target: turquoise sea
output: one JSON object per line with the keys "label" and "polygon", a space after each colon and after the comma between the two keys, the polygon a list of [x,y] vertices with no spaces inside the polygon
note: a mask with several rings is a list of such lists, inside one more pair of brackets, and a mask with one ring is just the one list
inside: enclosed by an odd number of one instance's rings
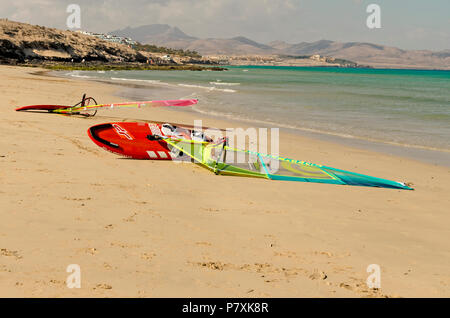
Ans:
{"label": "turquoise sea", "polygon": [[200,113],[254,122],[256,126],[267,125],[294,129],[299,131],[316,132],[352,139],[373,141],[422,149],[431,149],[450,152],[450,71],[330,68],[255,66],[235,66],[224,72],[206,71],[202,72],[182,71],[136,71],[80,72],[69,73],[73,76],[108,79],[120,83],[137,83],[152,86],[149,90],[142,89],[139,97],[143,99],[161,99],[196,97],[201,100],[194,110]]}

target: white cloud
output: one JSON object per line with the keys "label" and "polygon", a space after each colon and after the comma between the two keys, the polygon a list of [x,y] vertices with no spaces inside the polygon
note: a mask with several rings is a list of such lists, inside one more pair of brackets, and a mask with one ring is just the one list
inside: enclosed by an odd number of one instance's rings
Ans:
{"label": "white cloud", "polygon": [[65,10],[69,3],[80,4],[82,12],[82,21],[85,28],[90,29],[99,29],[103,31],[120,28],[131,25],[135,26],[154,23],[165,23],[174,25],[185,26],[192,32],[203,36],[208,34],[212,36],[217,32],[225,34],[233,32],[237,34],[241,26],[253,29],[268,29],[275,24],[283,23],[280,19],[293,19],[295,12],[299,13],[300,0],[163,0],[155,0],[151,1],[139,0],[122,1],[114,0],[93,1],[85,0],[15,0],[17,1],[0,4],[0,14],[14,20],[59,27],[64,27],[67,14]]}
{"label": "white cloud", "polygon": [[[107,32],[126,27],[158,23],[167,24],[179,27],[188,34],[204,38],[209,37],[231,37],[241,35],[262,42],[269,42],[275,40],[282,40],[290,42],[311,41],[322,39],[349,41],[369,41],[404,47],[421,47],[416,39],[406,36],[403,30],[414,26],[405,19],[397,19],[405,14],[402,6],[396,2],[385,2],[387,16],[391,18],[391,24],[385,24],[384,32],[366,32],[365,24],[366,14],[364,4],[373,2],[368,0],[204,0],[34,0],[22,0],[8,1],[2,0],[0,4],[0,16],[19,21],[65,29],[67,16],[66,9],[67,5],[73,3],[80,5],[82,29],[101,32]],[[442,47],[444,41],[448,39],[448,28],[436,26],[429,28],[430,37],[423,43],[430,47]],[[423,19],[425,25],[435,21],[430,9],[431,15]],[[440,21],[441,25],[448,24],[448,15]],[[408,3],[419,3],[420,0],[409,0]],[[407,0],[398,0],[399,3]]]}

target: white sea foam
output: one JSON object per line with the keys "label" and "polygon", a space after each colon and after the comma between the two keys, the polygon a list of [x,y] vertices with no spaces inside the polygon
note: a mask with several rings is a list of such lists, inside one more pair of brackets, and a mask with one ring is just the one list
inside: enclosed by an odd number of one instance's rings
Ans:
{"label": "white sea foam", "polygon": [[70,76],[77,78],[94,78],[91,76],[83,75],[75,74],[70,74]]}
{"label": "white sea foam", "polygon": [[220,89],[215,87],[198,85],[190,84],[178,84],[178,86],[182,87],[193,88],[197,88],[206,90],[211,91],[215,91],[231,93],[235,93],[237,92],[236,90],[228,89]]}
{"label": "white sea foam", "polygon": [[241,84],[239,83],[232,83],[222,82],[216,81],[218,82],[210,82],[211,85],[227,86],[237,86]]}
{"label": "white sea foam", "polygon": [[117,81],[125,81],[138,82],[142,82],[152,84],[167,85],[171,85],[168,83],[162,82],[159,80],[148,80],[140,79],[122,78],[112,77],[109,79]]}

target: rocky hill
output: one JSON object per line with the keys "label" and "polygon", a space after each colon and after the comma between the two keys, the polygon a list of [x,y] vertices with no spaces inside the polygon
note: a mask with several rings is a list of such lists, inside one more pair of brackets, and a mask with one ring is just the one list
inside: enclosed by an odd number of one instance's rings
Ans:
{"label": "rocky hill", "polygon": [[86,35],[76,32],[60,30],[0,19],[0,60],[16,60],[22,62],[28,60],[73,61],[78,62],[83,60],[88,61],[113,62],[144,62],[148,59],[140,53],[126,45],[108,42],[92,36]]}
{"label": "rocky hill", "polygon": [[310,43],[306,42],[295,44],[290,44],[283,42],[278,42],[271,45],[278,48],[286,54],[295,55],[305,55],[318,54],[324,56],[331,56],[335,58],[350,60],[362,64],[369,65],[374,67],[411,68],[433,68],[450,69],[450,55],[448,50],[446,51],[435,52],[427,50],[403,50],[399,48],[361,42],[339,42],[322,40]]}
{"label": "rocky hill", "polygon": [[256,42],[244,37],[237,37],[229,39],[221,39],[215,38],[201,39],[190,36],[177,28],[166,25],[148,25],[135,28],[127,28],[125,33],[118,33],[134,38],[143,43],[155,44],[178,49],[186,49],[198,52],[203,55],[277,55],[304,56],[319,55],[348,60],[361,64],[377,67],[408,68],[431,68],[450,69],[450,50],[435,52],[427,50],[403,50],[398,48],[362,42],[340,42],[325,40],[313,42],[303,42],[294,44],[278,41],[265,44]]}
{"label": "rocky hill", "polygon": [[129,27],[111,32],[108,34],[124,37],[129,37],[141,43],[146,44],[160,45],[174,42],[185,41],[185,43],[196,40],[197,38],[190,36],[186,34],[177,27],[172,27],[166,24],[152,24],[133,28]]}
{"label": "rocky hill", "polygon": [[[224,54],[231,55],[240,54],[244,55],[249,54],[269,54],[276,51],[269,46],[253,41],[244,37],[237,37],[230,39],[215,39],[211,38],[205,39],[201,39],[188,35],[176,27],[173,27],[166,24],[151,24],[132,28],[130,27],[120,30],[109,32],[109,34],[125,37],[129,37],[143,44],[150,44],[173,48],[174,49],[181,49],[200,52],[207,54]],[[195,50],[190,48],[196,48]]]}
{"label": "rocky hill", "polygon": [[246,55],[250,54],[269,55],[278,53],[277,51],[269,46],[253,41],[244,37],[237,37],[229,39],[216,39],[212,38],[208,39],[199,39],[183,43],[179,41],[165,44],[179,48],[185,47],[184,48],[192,51],[196,51],[203,55],[214,55],[218,54],[227,55]]}

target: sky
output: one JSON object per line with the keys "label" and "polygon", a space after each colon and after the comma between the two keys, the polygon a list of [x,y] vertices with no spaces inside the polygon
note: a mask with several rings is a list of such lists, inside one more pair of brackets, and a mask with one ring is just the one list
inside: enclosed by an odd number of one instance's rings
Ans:
{"label": "sky", "polygon": [[[368,42],[408,49],[418,49],[439,50],[450,49],[450,0],[261,0],[70,0],[23,0],[7,1],[3,0],[0,4],[0,18],[64,29],[68,29],[66,21],[69,14],[66,10],[69,4],[78,4],[81,9],[81,29],[96,32],[108,32],[130,26],[137,26],[159,23],[178,27],[189,35],[202,38],[229,38],[237,36],[244,36],[262,43],[267,43],[278,40],[290,43],[310,42],[324,39],[345,42]],[[369,15],[366,11],[368,4],[376,4],[380,5],[381,29],[369,29],[365,23]]]}

